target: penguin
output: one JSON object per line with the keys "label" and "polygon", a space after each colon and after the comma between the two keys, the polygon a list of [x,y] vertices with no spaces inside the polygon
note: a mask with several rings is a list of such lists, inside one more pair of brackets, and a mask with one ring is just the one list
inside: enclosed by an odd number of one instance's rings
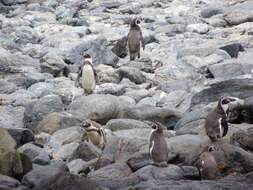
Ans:
{"label": "penguin", "polygon": [[89,53],[83,52],[83,54],[82,54],[85,59],[83,64],[80,66],[78,75],[75,81],[75,86],[79,87],[79,80],[81,76],[81,80],[82,86],[87,93],[90,94],[92,93],[96,86],[97,78],[97,74],[93,66],[92,59]]}
{"label": "penguin", "polygon": [[87,140],[85,141],[89,142],[89,140],[95,145],[104,150],[106,142],[107,142],[106,135],[106,134],[102,126],[98,123],[89,119],[87,119],[81,123],[81,127],[85,130],[84,136],[83,136],[82,140]]}
{"label": "penguin", "polygon": [[200,162],[200,171],[201,179],[208,179],[210,180],[219,178],[221,174],[220,173],[219,168],[215,159],[213,155],[208,151],[209,152],[204,152],[199,156]]}
{"label": "penguin", "polygon": [[149,144],[149,151],[152,159],[155,165],[159,167],[165,167],[167,166],[168,158],[168,152],[169,154],[167,143],[163,134],[163,130],[161,125],[158,123],[153,122],[152,125],[152,130],[150,135]]}
{"label": "penguin", "polygon": [[127,37],[127,45],[130,56],[130,61],[135,60],[136,56],[139,58],[140,58],[140,42],[141,40],[143,50],[145,49],[144,38],[143,40],[142,32],[140,27],[140,23],[141,23],[142,19],[141,17],[137,17],[132,20],[130,24],[130,30]]}
{"label": "penguin", "polygon": [[230,98],[221,96],[218,102],[218,103],[216,107],[214,108],[209,112],[205,121],[205,128],[207,136],[209,137],[212,142],[216,141],[220,139],[226,135],[228,131],[227,115],[226,111],[227,112],[230,101],[231,102]]}

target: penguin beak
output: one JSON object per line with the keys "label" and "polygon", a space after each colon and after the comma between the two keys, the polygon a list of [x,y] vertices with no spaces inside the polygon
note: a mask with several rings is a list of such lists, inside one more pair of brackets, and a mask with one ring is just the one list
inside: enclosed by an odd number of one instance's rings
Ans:
{"label": "penguin beak", "polygon": [[154,123],[152,123],[152,129],[156,129],[156,124]]}

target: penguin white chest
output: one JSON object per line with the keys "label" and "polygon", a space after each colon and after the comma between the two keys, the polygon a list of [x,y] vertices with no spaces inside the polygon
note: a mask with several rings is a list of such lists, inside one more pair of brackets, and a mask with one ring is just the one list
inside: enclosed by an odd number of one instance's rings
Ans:
{"label": "penguin white chest", "polygon": [[86,63],[83,67],[82,76],[82,85],[85,90],[94,90],[96,85],[95,78],[93,70],[91,66],[87,64]]}

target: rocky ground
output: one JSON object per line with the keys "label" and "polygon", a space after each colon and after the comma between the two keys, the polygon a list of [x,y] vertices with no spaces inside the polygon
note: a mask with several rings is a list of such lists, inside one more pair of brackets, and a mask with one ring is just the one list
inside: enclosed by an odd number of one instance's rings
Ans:
{"label": "rocky ground", "polygon": [[[0,189],[35,190],[55,189],[60,190],[77,190],[81,189],[96,190],[126,189],[130,190],[149,189],[233,189],[238,190],[253,189],[253,119],[252,115],[253,107],[253,0],[92,0],[0,0]],[[192,164],[192,158],[196,156],[200,146],[210,143],[204,131],[204,122],[208,112],[216,103],[220,96],[234,96],[243,100],[243,104],[231,106],[228,114],[230,121],[228,135],[219,143],[215,144],[219,149],[216,158],[222,174],[222,178],[215,180],[202,180],[197,167]],[[161,168],[153,166],[148,151],[148,137],[151,130],[150,122],[155,120],[163,124],[170,153],[169,167]],[[92,95],[85,96],[83,90],[74,86],[74,81],[77,76],[78,68],[83,59],[81,54],[85,50],[92,55],[100,81]],[[141,52],[141,58],[131,62],[122,43],[129,30],[129,21],[136,16],[141,16],[145,19],[141,25],[146,47]],[[86,119],[92,119],[104,126],[108,141],[103,151],[88,142],[82,142],[83,131],[79,124]]]}

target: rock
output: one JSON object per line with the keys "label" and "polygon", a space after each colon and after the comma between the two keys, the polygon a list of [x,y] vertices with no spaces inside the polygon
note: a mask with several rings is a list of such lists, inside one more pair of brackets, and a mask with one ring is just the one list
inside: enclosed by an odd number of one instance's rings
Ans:
{"label": "rock", "polygon": [[15,100],[13,103],[14,106],[22,106],[24,107],[38,97],[32,92],[22,89],[21,89],[19,90],[18,90],[13,93],[12,92],[12,96],[14,96]]}
{"label": "rock", "polygon": [[58,56],[53,54],[47,54],[40,60],[41,64],[41,72],[45,73],[49,73],[53,75],[54,77],[61,76],[68,76],[68,73],[67,66],[63,60]]}
{"label": "rock", "polygon": [[[183,170],[179,167],[175,165],[170,164],[168,167],[161,168],[161,167],[150,166],[146,166],[140,169],[131,175],[141,178],[141,180],[145,181],[158,180],[162,181],[173,180],[179,180],[183,178]],[[153,175],[150,175],[151,174]]]}
{"label": "rock", "polygon": [[21,180],[24,175],[32,169],[32,163],[30,159],[26,154],[17,152],[17,151],[13,149],[6,146],[0,145],[0,165],[2,166],[0,169],[0,174],[6,175],[12,177],[16,177],[14,178]]}
{"label": "rock", "polygon": [[46,165],[50,164],[50,158],[48,154],[44,152],[40,152],[39,155],[34,158],[33,161],[34,164],[42,165]]}
{"label": "rock", "polygon": [[[17,144],[17,147],[19,147],[25,144],[34,140],[34,135],[32,131],[28,129],[22,128],[9,128],[7,129],[9,133],[15,140]],[[1,142],[0,144],[2,144]]]}
{"label": "rock", "polygon": [[1,79],[0,80],[0,93],[3,94],[10,94],[17,90],[17,86],[14,84],[5,80]]}
{"label": "rock", "polygon": [[141,106],[139,107],[146,106],[156,106],[157,103],[156,102],[152,97],[146,97],[142,99],[135,105],[137,106]]}
{"label": "rock", "polygon": [[[53,133],[50,140],[51,142],[53,141],[57,141],[57,143],[57,144],[62,145],[70,143],[77,141],[80,141],[82,136],[83,136],[83,131],[81,127],[71,127],[64,129],[60,129]],[[52,143],[55,144],[56,142]],[[50,145],[50,142],[49,143]]]}
{"label": "rock", "polygon": [[125,86],[112,83],[104,83],[100,85],[99,86],[96,90],[95,88],[95,93],[100,94],[109,94],[117,96],[120,96],[125,93],[126,89],[125,91]]}
{"label": "rock", "polygon": [[[61,112],[63,109],[63,105],[61,100],[59,96],[53,95],[49,95],[47,96],[41,98],[41,99],[33,101],[26,106],[24,116],[24,125],[28,128],[35,132],[37,124],[41,121],[46,114],[54,112]],[[35,131],[34,129],[35,127]]]}
{"label": "rock", "polygon": [[66,144],[62,146],[60,146],[57,148],[52,152],[52,156],[55,160],[59,160],[66,161],[71,158],[75,151],[79,146],[79,143],[75,142],[67,144]]}
{"label": "rock", "polygon": [[0,106],[0,126],[7,128],[20,128],[24,127],[23,119],[24,117],[25,108],[21,106],[16,107],[10,106],[12,105],[8,105],[6,106]]}
{"label": "rock", "polygon": [[4,190],[7,189],[5,190],[17,188],[22,184],[17,180],[15,179],[8,176],[7,176],[0,174],[0,188]]}
{"label": "rock", "polygon": [[150,128],[149,125],[141,121],[136,120],[132,119],[113,119],[109,121],[106,124],[105,128],[107,128],[111,130],[111,131],[115,131],[128,129],[141,128],[141,129],[146,128]]}
{"label": "rock", "polygon": [[27,2],[27,0],[2,0],[2,2],[4,5],[8,5],[9,6],[19,4],[23,4]]}
{"label": "rock", "polygon": [[215,79],[216,78],[220,78],[229,79],[233,77],[239,76],[244,74],[242,65],[232,61],[228,61],[230,62],[225,62],[208,66],[208,69]]}
{"label": "rock", "polygon": [[68,109],[70,113],[76,116],[82,120],[89,119],[96,121],[103,124],[110,120],[111,119],[117,118],[122,114],[122,110],[128,107],[127,103],[121,99],[115,96],[109,95],[103,95],[94,94],[87,96],[79,97],[73,101],[70,105]]}
{"label": "rock", "polygon": [[250,7],[252,6],[252,2],[250,1],[246,1],[239,4],[235,5],[227,8],[227,10],[225,16],[225,20],[231,25],[238,25],[247,22],[251,22],[253,18],[253,17]]}
{"label": "rock", "polygon": [[39,82],[43,82],[45,81],[45,77],[44,74],[40,73],[29,73],[27,74],[26,83],[26,88],[28,88],[32,85]]}
{"label": "rock", "polygon": [[231,144],[237,144],[241,147],[246,150],[253,150],[253,128],[248,128],[247,131],[241,130],[238,131],[233,134],[230,140],[231,142]]}
{"label": "rock", "polygon": [[200,175],[199,169],[197,167],[191,166],[182,166],[181,168],[183,171],[184,178],[191,179],[200,179],[201,176]]}
{"label": "rock", "polygon": [[225,46],[218,48],[223,50],[225,51],[233,58],[237,58],[238,56],[239,51],[244,51],[244,50],[243,46],[239,43],[232,43],[234,44],[229,44]]}
{"label": "rock", "polygon": [[9,134],[8,130],[1,128],[0,129],[0,145],[6,146],[10,148],[15,148],[17,145],[16,141],[15,141],[11,135]]}
{"label": "rock", "polygon": [[134,172],[146,166],[147,165],[152,164],[152,162],[150,158],[150,154],[147,152],[137,152],[139,153],[135,153],[132,157],[127,160],[127,162],[126,162],[133,172]]}
{"label": "rock", "polygon": [[209,30],[209,26],[206,24],[199,23],[197,24],[191,24],[186,27],[186,30],[191,32],[195,32],[201,34],[206,34]]}
{"label": "rock", "polygon": [[36,83],[29,87],[27,90],[31,93],[35,95],[36,95],[36,97],[40,98],[48,95],[52,95],[53,94],[53,90],[54,88],[52,84],[44,82],[40,82]]}
{"label": "rock", "polygon": [[73,160],[67,164],[69,169],[70,173],[77,174],[81,173],[86,167],[87,166],[87,162],[81,159],[76,159],[74,160]]}
{"label": "rock", "polygon": [[17,149],[19,152],[23,152],[24,153],[30,157],[33,163],[35,163],[33,162],[37,159],[38,161],[39,157],[42,157],[43,155],[43,154],[48,156],[43,150],[42,148],[35,145],[31,143],[28,143],[22,146]]}
{"label": "rock", "polygon": [[85,161],[89,161],[95,158],[98,158],[101,154],[101,150],[99,149],[91,143],[87,142],[84,142],[80,144],[74,151],[70,158],[70,161],[74,159],[81,159]]}
{"label": "rock", "polygon": [[231,79],[219,82],[212,84],[208,87],[197,93],[192,97],[191,103],[191,107],[192,107],[198,104],[206,104],[210,102],[216,102],[219,97],[223,95],[224,96],[229,96],[238,97],[242,99],[244,99],[251,96],[251,92],[252,86],[251,87],[252,81],[252,79],[246,79]]}
{"label": "rock", "polygon": [[73,126],[80,126],[81,122],[81,120],[76,117],[72,114],[65,112],[54,112],[47,114],[38,124],[38,125],[32,129],[37,133],[40,132],[45,132],[51,134],[52,134],[57,131],[62,129],[66,129]]}
{"label": "rock", "polygon": [[[187,159],[188,159],[189,154],[190,154],[195,150],[200,147],[200,145],[207,143],[209,140],[207,136],[193,135],[185,134],[187,135],[182,135],[169,138],[167,141],[169,152],[178,156],[176,160],[176,162],[181,162],[186,160]],[[172,162],[174,162],[173,160]]]}
{"label": "rock", "polygon": [[209,18],[213,16],[218,14],[222,14],[224,11],[220,8],[213,7],[209,7],[207,8],[206,8],[202,10],[201,11],[201,16],[204,18]]}
{"label": "rock", "polygon": [[119,39],[112,49],[112,52],[116,54],[118,57],[122,58],[126,57],[128,53],[127,48],[127,37],[123,37],[122,39]]}
{"label": "rock", "polygon": [[121,116],[124,118],[128,118],[138,120],[142,120],[157,121],[161,123],[167,127],[167,129],[170,129],[174,127],[178,120],[182,117],[180,112],[177,111],[172,109],[163,108],[147,106],[144,106],[140,107],[132,107],[124,110],[124,114]]}
{"label": "rock", "polygon": [[120,79],[121,81],[123,78],[127,78],[129,79],[133,82],[137,83],[135,84],[140,84],[145,83],[146,79],[144,75],[137,69],[132,67],[127,67],[123,66],[125,67],[120,67],[118,71],[117,72],[119,73]]}
{"label": "rock", "polygon": [[128,176],[132,173],[131,169],[129,168],[127,164],[123,163],[116,163],[109,165],[99,169],[95,171],[93,171],[88,174],[89,178],[101,178],[112,179],[122,178]]}
{"label": "rock", "polygon": [[148,96],[150,96],[150,94],[148,90],[144,89],[139,89],[137,90],[130,90],[126,91],[126,94],[125,92],[124,96],[128,96],[134,99],[136,103],[137,102],[138,102],[142,99]]}
{"label": "rock", "polygon": [[108,141],[103,152],[105,154],[103,155],[108,155],[113,157],[113,162],[119,162],[126,161],[135,153],[145,149],[146,147],[146,151],[148,149],[147,144],[148,146],[148,139],[146,138],[138,138],[124,137],[110,136],[112,137],[108,137]]}
{"label": "rock", "polygon": [[45,187],[50,187],[55,188],[57,187],[57,183],[55,183],[59,180],[62,180],[64,177],[68,175],[68,169],[66,165],[62,162],[58,161],[46,166],[39,166],[35,168],[25,175],[22,180],[22,184],[30,188],[35,188],[39,190],[40,189],[45,189]]}

